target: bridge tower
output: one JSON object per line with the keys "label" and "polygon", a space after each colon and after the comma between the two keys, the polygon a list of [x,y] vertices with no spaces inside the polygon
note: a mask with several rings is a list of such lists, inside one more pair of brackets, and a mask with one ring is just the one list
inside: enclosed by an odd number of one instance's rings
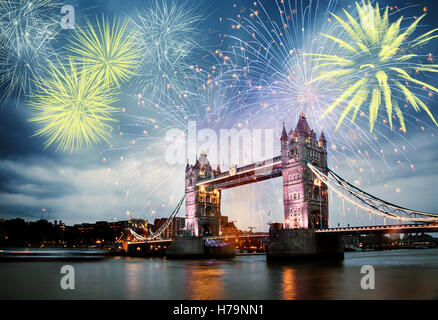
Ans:
{"label": "bridge tower", "polygon": [[323,131],[317,141],[315,131],[310,129],[304,113],[301,113],[296,128],[287,134],[284,124],[281,139],[282,174],[283,178],[283,194],[284,210],[285,228],[292,229],[320,229],[328,227],[328,191],[326,186],[315,178],[313,174],[307,166],[306,160],[317,167],[325,174],[327,174],[327,144]]}
{"label": "bridge tower", "polygon": [[[203,152],[197,160],[194,166],[187,163],[185,175],[186,214],[185,225],[185,229],[190,232],[195,236],[218,236],[220,228],[220,218],[221,216],[220,209],[221,191],[202,186],[201,187],[197,186],[198,180],[210,176],[215,172],[211,167],[205,152]],[[216,171],[220,170],[219,165]]]}

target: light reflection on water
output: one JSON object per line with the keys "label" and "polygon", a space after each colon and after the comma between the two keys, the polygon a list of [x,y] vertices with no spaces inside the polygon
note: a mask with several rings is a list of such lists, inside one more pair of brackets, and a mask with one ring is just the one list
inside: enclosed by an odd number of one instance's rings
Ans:
{"label": "light reflection on water", "polygon": [[295,270],[291,268],[285,268],[285,269],[282,273],[282,282],[281,299],[288,300],[295,300],[296,298],[296,287]]}
{"label": "light reflection on water", "polygon": [[194,300],[211,299],[226,299],[223,283],[224,285],[224,275],[225,271],[224,269],[213,266],[213,262],[210,259],[209,264],[203,261],[191,264],[191,267],[185,269],[184,280],[184,285],[186,292],[185,298]]}
{"label": "light reflection on water", "polygon": [[[438,248],[437,249],[403,250],[380,252],[368,252],[346,253],[344,262],[336,264],[329,263],[267,264],[265,256],[248,256],[227,260],[177,260],[130,258],[117,257],[98,261],[38,261],[18,262],[14,261],[0,262],[0,299],[438,299]],[[362,290],[360,286],[360,267],[366,264],[374,265],[376,274],[376,290]],[[62,290],[60,286],[60,269],[63,264],[73,265],[75,269],[76,290]]]}

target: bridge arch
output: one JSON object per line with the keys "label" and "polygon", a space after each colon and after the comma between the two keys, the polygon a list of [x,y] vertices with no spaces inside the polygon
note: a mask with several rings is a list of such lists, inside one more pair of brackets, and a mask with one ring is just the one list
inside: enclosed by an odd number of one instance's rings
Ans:
{"label": "bridge arch", "polygon": [[320,212],[318,211],[312,211],[312,212],[309,216],[309,229],[322,229],[322,216]]}

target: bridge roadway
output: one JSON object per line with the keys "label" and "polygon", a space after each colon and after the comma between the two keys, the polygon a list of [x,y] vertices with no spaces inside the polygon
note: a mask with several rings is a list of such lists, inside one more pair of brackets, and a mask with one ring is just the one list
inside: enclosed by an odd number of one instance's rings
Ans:
{"label": "bridge roadway", "polygon": [[[314,230],[318,233],[346,235],[373,234],[407,233],[434,232],[438,232],[438,223],[430,223],[426,224],[411,224],[397,225],[375,226],[347,227],[333,228]],[[259,239],[266,238],[270,235],[267,233],[259,233],[257,234],[247,234],[239,235],[238,238],[245,239]],[[157,239],[157,240],[130,242],[127,244],[141,244],[145,243],[152,244],[163,244],[172,242],[172,239]],[[220,240],[235,239],[237,236],[227,235],[223,236],[207,237],[203,239],[210,240]]]}
{"label": "bridge roadway", "polygon": [[[413,224],[395,225],[373,226],[348,227],[332,228],[317,230],[314,232],[321,233],[347,235],[373,234],[407,233],[434,232],[438,232],[438,223],[429,223],[427,224]],[[262,234],[258,234],[244,235],[240,235],[239,238],[260,238],[267,237],[270,235],[268,233]],[[215,237],[209,237],[208,239],[214,240],[234,238],[234,236],[219,236]]]}
{"label": "bridge roadway", "polygon": [[332,228],[326,229],[316,230],[317,233],[327,233],[345,235],[373,234],[400,233],[408,233],[431,232],[438,232],[438,223],[426,223],[424,224],[410,224],[396,225],[374,226],[348,227]]}

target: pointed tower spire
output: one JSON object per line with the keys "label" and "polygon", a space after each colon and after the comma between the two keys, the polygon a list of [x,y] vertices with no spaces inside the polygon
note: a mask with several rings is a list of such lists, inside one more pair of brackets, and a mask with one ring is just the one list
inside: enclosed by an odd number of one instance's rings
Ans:
{"label": "pointed tower spire", "polygon": [[322,140],[327,141],[325,140],[325,136],[323,130],[323,129],[321,129],[321,133],[319,139],[320,141],[324,141]]}
{"label": "pointed tower spire", "polygon": [[283,128],[281,136],[281,140],[287,140],[288,136],[286,131],[284,121],[283,123]]}
{"label": "pointed tower spire", "polygon": [[324,148],[326,147],[326,142],[327,142],[324,134],[323,129],[321,129],[321,133],[319,139],[319,141]]}
{"label": "pointed tower spire", "polygon": [[299,120],[296,127],[296,131],[298,135],[301,134],[306,136],[306,137],[310,135],[311,131],[311,130],[307,122],[305,115],[303,111],[301,111],[299,118]]}

